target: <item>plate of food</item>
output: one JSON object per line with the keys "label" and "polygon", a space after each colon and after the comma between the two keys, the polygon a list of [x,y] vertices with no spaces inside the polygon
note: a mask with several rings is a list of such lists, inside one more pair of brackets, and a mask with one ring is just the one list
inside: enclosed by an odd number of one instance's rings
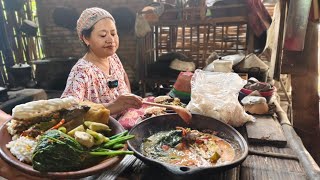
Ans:
{"label": "plate of food", "polygon": [[25,104],[16,106],[12,112],[13,119],[9,120],[0,127],[0,157],[12,166],[30,175],[41,177],[60,178],[77,178],[92,175],[106,170],[117,164],[124,158],[125,154],[132,154],[133,152],[127,150],[126,140],[133,138],[134,136],[128,135],[122,126],[116,120],[109,116],[109,111],[101,105],[88,102],[77,102],[74,98],[70,97],[69,98],[44,100],[30,102]]}

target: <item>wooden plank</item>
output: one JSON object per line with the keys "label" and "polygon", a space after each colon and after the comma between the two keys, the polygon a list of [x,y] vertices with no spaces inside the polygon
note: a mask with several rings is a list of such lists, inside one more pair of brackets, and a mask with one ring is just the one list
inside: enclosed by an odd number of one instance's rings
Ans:
{"label": "wooden plank", "polygon": [[283,41],[284,37],[284,33],[283,31],[286,17],[285,12],[286,14],[286,2],[283,0],[281,0],[280,3],[280,12],[279,29],[276,30],[277,34],[275,36],[275,41],[277,41],[276,47],[274,47],[274,50],[276,50],[271,52],[275,54],[272,54],[271,59],[272,57],[271,61],[274,66],[272,70],[274,72],[269,76],[274,79],[278,81],[280,80],[281,69],[282,59]]}
{"label": "wooden plank", "polygon": [[319,5],[319,1],[317,0],[313,0],[312,7],[312,9],[311,9],[313,13],[312,14],[312,20],[318,20],[320,16],[319,15],[320,6]]}
{"label": "wooden plank", "polygon": [[92,179],[102,180],[106,179],[110,180],[117,179],[117,176],[123,172],[126,168],[133,166],[137,159],[135,156],[131,155],[126,155],[124,159],[121,162],[110,169],[105,171],[106,172],[101,173],[101,175],[92,176]]}
{"label": "wooden plank", "polygon": [[308,23],[308,19],[312,0],[297,0],[293,1],[290,1],[288,12],[285,41],[284,45],[284,49],[290,51],[302,51],[304,48],[304,46],[306,31]]}
{"label": "wooden plank", "polygon": [[248,140],[249,144],[274,145],[272,146],[282,147],[286,146],[287,142],[282,129],[278,121],[277,121],[270,116],[256,116],[256,122],[252,123],[247,123],[246,126],[248,136]]}
{"label": "wooden plank", "polygon": [[304,50],[301,52],[284,51],[285,57],[286,65],[289,69],[292,77],[291,81],[292,89],[292,97],[293,119],[293,125],[295,130],[302,140],[306,148],[313,157],[318,164],[320,164],[320,145],[317,140],[320,139],[319,118],[319,106],[318,83],[318,53],[319,49],[317,45],[319,43],[314,39],[318,39],[318,32],[317,23],[309,22],[307,30],[305,42],[306,42]]}
{"label": "wooden plank", "polygon": [[286,159],[273,158],[269,157],[253,155],[248,155],[248,156],[241,166],[241,173],[240,179],[246,180],[251,179],[249,180],[258,179],[279,179],[302,180],[307,179],[307,177],[304,171],[298,161],[294,160]]}

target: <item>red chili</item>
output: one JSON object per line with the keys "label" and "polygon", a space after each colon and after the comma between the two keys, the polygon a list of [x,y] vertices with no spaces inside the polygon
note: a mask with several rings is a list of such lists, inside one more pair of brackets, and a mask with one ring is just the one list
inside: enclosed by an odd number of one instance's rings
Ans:
{"label": "red chili", "polygon": [[197,139],[194,141],[198,144],[203,144],[205,142],[201,139]]}
{"label": "red chili", "polygon": [[161,148],[165,151],[167,151],[170,147],[167,145],[162,145],[162,147]]}
{"label": "red chili", "polygon": [[185,137],[187,134],[187,132],[185,128],[181,127],[176,127],[177,130],[182,130],[182,137]]}
{"label": "red chili", "polygon": [[65,123],[65,119],[62,119],[60,122],[51,128],[50,129],[50,130],[55,129],[57,129]]}
{"label": "red chili", "polygon": [[179,150],[183,150],[186,146],[184,142],[182,142],[178,144],[175,146],[175,149]]}

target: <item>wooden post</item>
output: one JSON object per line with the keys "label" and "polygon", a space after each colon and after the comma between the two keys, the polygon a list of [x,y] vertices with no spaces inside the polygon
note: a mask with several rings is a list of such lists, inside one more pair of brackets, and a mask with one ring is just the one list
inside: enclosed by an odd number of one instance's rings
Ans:
{"label": "wooden post", "polygon": [[318,41],[317,43],[318,35],[318,28],[317,23],[309,22],[307,28],[305,40],[305,45],[304,50],[300,52],[296,51],[284,51],[284,55],[282,69],[284,73],[290,73],[292,76],[292,91],[293,125],[297,133],[301,138],[306,148],[310,153],[318,164],[320,164],[320,145],[319,141],[320,137],[319,118],[319,106],[318,83]]}
{"label": "wooden post", "polygon": [[269,74],[271,74],[272,78],[279,81],[280,80],[281,68],[281,60],[283,47],[284,31],[286,16],[286,3],[284,0],[280,0],[280,19],[278,33],[277,32],[278,37],[276,39],[277,43],[274,54],[271,55],[271,64],[274,65],[273,72]]}
{"label": "wooden post", "polygon": [[248,38],[247,42],[248,40],[247,47],[247,54],[253,53],[254,51],[254,34],[251,28],[248,26],[247,29],[247,34]]}

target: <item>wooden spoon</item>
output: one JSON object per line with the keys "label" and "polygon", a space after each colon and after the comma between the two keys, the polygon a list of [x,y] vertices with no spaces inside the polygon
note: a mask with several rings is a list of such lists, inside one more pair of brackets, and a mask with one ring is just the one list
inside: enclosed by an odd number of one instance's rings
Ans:
{"label": "wooden spoon", "polygon": [[192,118],[192,114],[189,111],[182,107],[178,106],[171,105],[167,105],[155,103],[143,101],[143,104],[147,104],[148,105],[162,107],[174,110],[187,124],[189,124]]}

